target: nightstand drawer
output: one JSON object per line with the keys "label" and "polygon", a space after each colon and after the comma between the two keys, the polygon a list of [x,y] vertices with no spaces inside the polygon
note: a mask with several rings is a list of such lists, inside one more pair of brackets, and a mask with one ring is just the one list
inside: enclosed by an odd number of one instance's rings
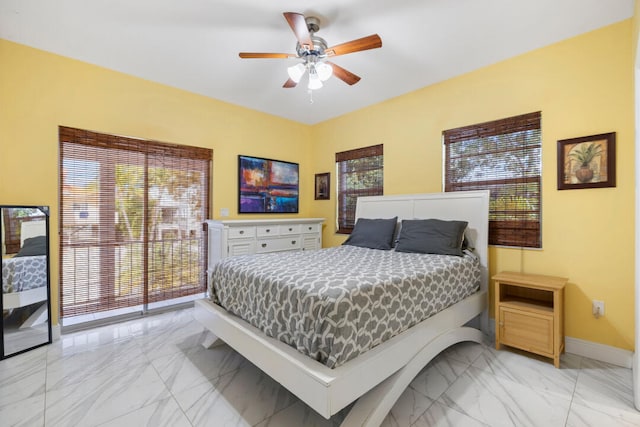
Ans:
{"label": "nightstand drawer", "polygon": [[554,323],[554,319],[553,315],[549,315],[539,314],[506,308],[500,306],[499,319],[499,341],[503,344],[540,354],[553,355],[554,351],[553,345],[554,341],[553,329]]}
{"label": "nightstand drawer", "polygon": [[294,236],[289,238],[259,239],[256,244],[256,253],[261,253],[293,250],[301,248],[301,242],[299,236]]}

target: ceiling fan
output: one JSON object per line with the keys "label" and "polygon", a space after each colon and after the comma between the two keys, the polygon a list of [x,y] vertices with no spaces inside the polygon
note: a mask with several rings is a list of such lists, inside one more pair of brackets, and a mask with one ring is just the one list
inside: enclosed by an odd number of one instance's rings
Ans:
{"label": "ceiling fan", "polygon": [[324,39],[315,35],[319,28],[319,19],[313,16],[305,17],[302,13],[284,12],[284,16],[297,38],[296,54],[278,53],[261,53],[243,52],[239,53],[240,58],[301,58],[302,62],[288,68],[289,79],[284,83],[283,88],[294,88],[307,71],[309,76],[308,89],[313,90],[323,87],[322,83],[333,75],[351,86],[356,83],[362,78],[328,60],[326,58],[382,47],[381,38],[376,34],[329,47]]}

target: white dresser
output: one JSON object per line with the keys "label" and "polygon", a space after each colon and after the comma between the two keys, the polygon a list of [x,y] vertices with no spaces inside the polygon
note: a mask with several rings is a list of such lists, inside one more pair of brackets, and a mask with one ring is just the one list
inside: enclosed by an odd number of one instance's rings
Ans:
{"label": "white dresser", "polygon": [[208,262],[209,269],[220,259],[232,256],[283,251],[320,249],[322,245],[322,228],[323,218],[300,218],[296,219],[268,219],[246,220],[227,220],[223,221],[207,220],[208,234]]}

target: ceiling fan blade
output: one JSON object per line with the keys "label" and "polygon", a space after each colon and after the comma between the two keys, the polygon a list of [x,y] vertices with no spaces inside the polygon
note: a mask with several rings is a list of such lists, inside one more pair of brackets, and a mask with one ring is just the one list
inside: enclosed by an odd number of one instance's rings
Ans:
{"label": "ceiling fan blade", "polygon": [[329,56],[333,56],[342,55],[355,52],[382,47],[382,39],[376,34],[375,34],[327,48],[324,52]]}
{"label": "ceiling fan blade", "polygon": [[296,87],[297,83],[290,78],[284,83],[283,88],[292,88]]}
{"label": "ceiling fan blade", "polygon": [[306,47],[311,50],[314,48],[313,43],[309,32],[307,26],[304,15],[299,13],[289,12],[284,12],[283,14],[289,24],[301,46]]}
{"label": "ceiling fan blade", "polygon": [[325,62],[330,65],[333,69],[333,75],[350,85],[354,84],[361,80],[360,77],[341,67],[329,61]]}
{"label": "ceiling fan blade", "polygon": [[239,55],[240,58],[283,58],[296,57],[298,56],[294,54],[280,53],[264,53],[244,52],[240,52]]}

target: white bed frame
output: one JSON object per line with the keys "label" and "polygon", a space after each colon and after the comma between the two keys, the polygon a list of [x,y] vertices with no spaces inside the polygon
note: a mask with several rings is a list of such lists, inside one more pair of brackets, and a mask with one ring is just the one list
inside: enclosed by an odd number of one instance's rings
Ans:
{"label": "white bed frame", "polygon": [[[482,266],[480,291],[418,324],[399,335],[334,369],[328,367],[300,353],[288,345],[270,337],[207,299],[198,300],[195,304],[195,317],[213,334],[203,345],[210,347],[225,342],[323,416],[329,418],[354,401],[358,400],[345,419],[342,426],[379,426],[396,401],[416,375],[441,351],[456,343],[464,341],[482,342],[483,330],[487,332],[488,248],[488,222],[489,192],[485,191],[459,192],[407,195],[362,197],[358,199],[356,218],[386,218],[398,216],[398,220],[423,218],[453,219],[468,221],[467,236],[473,244]],[[464,326],[471,320],[476,327]]]}

